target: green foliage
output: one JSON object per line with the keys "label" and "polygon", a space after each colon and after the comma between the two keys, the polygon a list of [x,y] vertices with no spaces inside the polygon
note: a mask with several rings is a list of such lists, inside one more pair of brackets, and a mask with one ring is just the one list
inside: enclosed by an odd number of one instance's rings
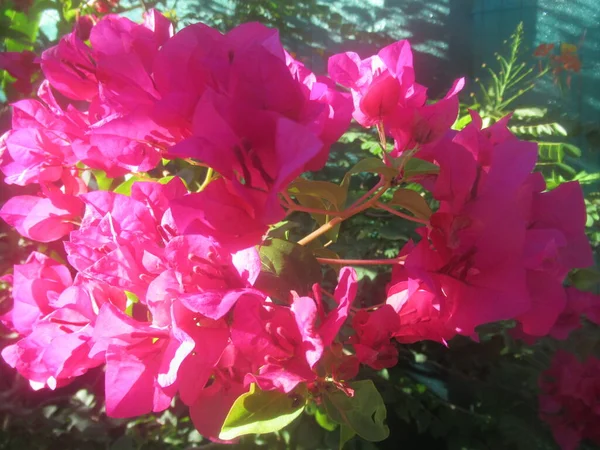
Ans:
{"label": "green foliage", "polygon": [[349,383],[349,387],[355,392],[351,397],[339,389],[326,391],[323,397],[323,402],[328,415],[331,420],[341,425],[341,445],[352,437],[354,433],[367,440],[376,442],[386,439],[389,435],[389,429],[385,423],[386,415],[386,407],[379,392],[371,380],[363,380]]}
{"label": "green foliage", "polygon": [[262,265],[261,272],[255,284],[257,288],[262,290],[274,299],[286,301],[289,295],[290,290],[296,291],[300,296],[310,293],[314,283],[318,283],[322,280],[321,267],[309,248],[281,239],[272,239],[263,243],[259,249]]}
{"label": "green foliage", "polygon": [[[521,106],[516,103],[522,102],[524,94],[533,89],[536,81],[547,74],[550,66],[536,70],[533,64],[528,64],[523,54],[523,27],[520,23],[510,39],[506,56],[496,55],[498,66],[496,70],[484,65],[489,75],[487,83],[477,80],[480,88],[478,95],[472,93],[473,103],[461,105],[459,116],[454,125],[454,129],[462,129],[472,121],[467,109],[477,110],[482,119],[483,127],[488,127],[513,111],[508,128],[521,139],[535,142],[538,146],[538,159],[537,168],[544,176],[548,189],[553,189],[565,182],[578,181],[581,185],[600,186],[600,173],[591,173],[581,169],[582,150],[569,139],[569,131],[548,109],[535,106]],[[588,235],[596,248],[600,242],[600,233],[598,225],[600,207],[593,193],[587,195],[586,202]],[[590,191],[598,190],[591,186]]]}
{"label": "green foliage", "polygon": [[395,191],[392,200],[388,203],[391,205],[397,205],[411,212],[418,218],[425,219],[429,219],[432,213],[432,211],[424,197],[416,191],[404,188],[400,188]]}
{"label": "green foliage", "polygon": [[303,412],[306,400],[303,394],[295,392],[288,394],[277,391],[262,391],[252,384],[249,392],[241,395],[233,404],[224,422],[219,437],[224,440],[230,440],[243,435],[271,433],[280,430],[289,424]]}
{"label": "green foliage", "polygon": [[[336,212],[342,211],[345,207],[347,195],[347,186],[341,186],[334,183],[323,181],[298,178],[289,186],[288,191],[301,205],[307,208]],[[323,225],[332,219],[332,215],[324,214],[315,213],[310,214],[319,226]],[[326,233],[327,238],[334,242],[337,240],[340,226],[337,225]]]}
{"label": "green foliage", "polygon": [[496,121],[505,115],[504,113],[510,109],[512,104],[535,86],[534,81],[544,74],[546,70],[536,73],[533,67],[527,65],[522,59],[522,50],[524,30],[521,21],[510,38],[509,51],[507,56],[495,54],[499,69],[495,71],[485,64],[483,66],[490,75],[489,83],[485,84],[478,79],[476,80],[480,87],[481,100],[478,102],[483,116],[490,117]]}
{"label": "green foliage", "polygon": [[388,166],[379,158],[369,157],[368,158],[362,159],[346,172],[341,184],[346,187],[349,186],[350,178],[353,174],[357,174],[366,172],[381,175],[384,179],[391,180],[397,175],[397,171],[395,169]]}

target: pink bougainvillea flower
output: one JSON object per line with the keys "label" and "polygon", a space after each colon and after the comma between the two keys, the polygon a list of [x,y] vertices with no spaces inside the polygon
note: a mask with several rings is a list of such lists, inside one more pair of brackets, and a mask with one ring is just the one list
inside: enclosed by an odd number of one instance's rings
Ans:
{"label": "pink bougainvillea flower", "polygon": [[539,383],[541,391],[539,398],[539,407],[540,417],[551,426],[554,438],[562,450],[576,450],[581,440],[588,439],[596,444],[600,444],[600,436],[597,425],[600,418],[600,412],[598,394],[600,390],[600,360],[591,357],[581,364],[572,354],[560,350],[555,355],[550,368],[540,376]]}
{"label": "pink bougainvillea flower", "polygon": [[[56,264],[44,267],[37,275],[35,268],[27,267],[27,273],[22,273],[30,263],[15,267],[15,274],[18,274],[18,296],[26,301],[16,301],[12,313],[14,328],[24,336],[20,340],[4,349],[2,355],[5,361],[31,382],[32,387],[38,389],[46,386],[52,389],[65,385],[88,370],[103,363],[105,359],[89,357],[93,328],[99,308],[106,303],[111,303],[122,309],[125,305],[125,296],[122,291],[115,291],[103,284],[77,277],[74,283],[70,285],[70,276],[66,267]],[[48,302],[39,309],[39,314],[30,327],[24,327],[23,319],[30,319],[36,308],[24,302],[34,300],[44,302],[39,291],[47,288]],[[68,280],[52,280],[57,275],[64,277],[68,276]],[[41,277],[23,281],[23,275]],[[68,284],[58,285],[60,281],[69,282]],[[49,259],[40,259],[45,265]],[[67,270],[67,274],[60,274],[59,270],[63,271]],[[52,268],[56,272],[49,272]]]}
{"label": "pink bougainvillea flower", "polygon": [[450,128],[457,118],[459,102],[458,94],[464,87],[465,82],[462,78],[455,81],[453,85],[444,98],[433,104],[423,106],[419,108],[398,108],[385,126],[390,134],[394,139],[395,145],[391,156],[397,156],[405,150],[419,147],[423,145],[438,141]]}
{"label": "pink bougainvillea flower", "polygon": [[[593,262],[592,250],[585,234],[586,215],[582,192],[578,183],[570,182],[562,185],[551,191],[535,192],[544,186],[539,184],[532,194],[532,206],[526,236],[524,255],[527,272],[528,287],[532,301],[532,307],[523,315],[518,317],[524,333],[535,336],[544,336],[550,333],[563,334],[555,329],[557,322],[564,318],[564,311],[568,311],[578,302],[574,291],[570,291],[576,298],[569,300],[562,288],[563,280],[570,270],[591,266]],[[556,212],[557,208],[568,213],[568,219]]]}
{"label": "pink bougainvillea flower", "polygon": [[402,265],[398,265],[393,268],[392,279],[388,287],[386,304],[392,306],[399,319],[396,328],[391,331],[398,342],[405,343],[413,343],[422,340],[430,340],[445,343],[456,334],[456,330],[448,326],[447,321],[452,309],[452,304],[448,299],[422,280],[410,278]]}
{"label": "pink bougainvillea flower", "polygon": [[110,305],[103,307],[100,311],[94,332],[94,345],[90,352],[92,356],[106,355],[107,365],[106,392],[107,396],[107,414],[116,417],[129,417],[154,411],[160,411],[168,407],[178,389],[184,402],[194,404],[202,391],[228,342],[229,330],[224,321],[212,321],[188,309],[165,292],[162,299],[165,304],[161,305],[162,311],[150,305],[148,312],[152,312],[152,322],[139,321],[129,317]]}
{"label": "pink bougainvillea flower", "polygon": [[170,202],[169,217],[165,217],[176,232],[181,235],[190,234],[201,234],[213,237],[223,245],[233,250],[238,250],[259,244],[267,231],[267,226],[253,215],[254,211],[251,206],[240,200],[230,183],[221,178],[212,182],[201,192],[179,197]]}
{"label": "pink bougainvillea flower", "polygon": [[189,413],[195,427],[202,435],[216,442],[222,442],[218,437],[226,417],[237,398],[248,391],[248,387],[243,383],[244,375],[252,370],[250,364],[231,343],[225,347],[214,371],[214,380],[209,386],[200,386],[203,388],[195,395],[196,403],[190,404]]}
{"label": "pink bougainvillea flower", "polygon": [[174,146],[169,153],[175,156],[197,158],[213,168],[226,178],[243,201],[251,206],[257,218],[268,225],[283,218],[276,195],[303,171],[322,167],[327,158],[329,146],[347,129],[350,109],[347,97],[336,91],[329,80],[317,77],[286,56],[276,31],[255,23],[240,25],[224,36],[202,25],[188,28],[171,39],[160,51],[155,64],[154,76],[161,98],[157,104],[157,115],[166,126],[191,127],[191,137]]}
{"label": "pink bougainvillea flower", "polygon": [[393,367],[398,362],[398,352],[395,346],[390,340],[400,327],[399,318],[390,305],[384,305],[373,312],[361,310],[355,314],[352,322],[352,326],[356,333],[350,338],[350,342],[353,346],[356,352],[356,356],[360,362],[378,370],[385,368]]}
{"label": "pink bougainvillea flower", "polygon": [[565,289],[566,293],[566,305],[564,309],[560,314],[549,333],[555,339],[563,340],[567,339],[570,333],[575,330],[581,328],[581,317],[585,315],[591,321],[598,323],[598,312],[600,312],[600,296],[590,292],[581,291],[575,288],[570,287]]}
{"label": "pink bougainvillea flower", "polygon": [[85,42],[85,41],[89,40],[90,34],[92,28],[99,19],[93,15],[88,14],[77,17],[74,24],[73,31],[80,40]]}
{"label": "pink bougainvillea flower", "polygon": [[[158,412],[168,408],[176,389],[171,386],[164,388],[159,385],[157,378],[159,373],[166,373],[169,369],[173,359],[177,358],[173,370],[177,371],[181,358],[188,354],[193,347],[193,342],[189,341],[172,347],[168,330],[155,328],[146,323],[134,320],[110,305],[104,305],[98,315],[93,337],[94,344],[89,354],[93,357],[106,357],[106,375],[105,382],[107,415],[114,417],[130,417],[153,412]],[[183,354],[177,355],[178,349]]]}
{"label": "pink bougainvillea flower", "polygon": [[96,76],[96,69],[92,55],[92,50],[78,37],[76,31],[63,36],[58,44],[43,52],[41,58],[41,67],[46,78],[54,88],[64,95],[74,100],[83,100],[90,101],[98,95],[98,82]]}
{"label": "pink bougainvillea flower", "polygon": [[453,86],[444,98],[434,105],[426,105],[426,88],[416,83],[413,65],[413,57],[409,42],[402,40],[381,49],[377,54],[363,60],[355,53],[348,52],[330,57],[328,64],[329,74],[333,80],[351,89],[354,103],[353,115],[356,121],[366,128],[383,124],[386,130],[396,141],[394,157],[405,150],[435,141],[442,137],[456,119],[458,112],[458,93],[464,86],[464,79],[456,80]]}
{"label": "pink bougainvillea flower", "polygon": [[12,85],[18,92],[24,95],[30,95],[33,90],[32,78],[41,70],[39,64],[36,60],[36,55],[32,52],[26,51],[20,52],[0,52],[0,70],[5,70],[17,80]]}
{"label": "pink bougainvillea flower", "polygon": [[115,114],[91,125],[88,130],[89,145],[80,145],[73,148],[76,155],[81,161],[92,168],[104,170],[109,177],[117,177],[129,173],[147,172],[157,166],[165,149],[174,142],[173,138],[166,129],[159,126],[148,116],[147,112],[141,108],[126,115]]}
{"label": "pink bougainvillea flower", "polygon": [[63,291],[72,284],[73,280],[69,269],[55,260],[37,252],[33,252],[29,256],[25,264],[15,265],[12,285],[13,307],[11,313],[12,329],[25,336],[30,333],[38,319],[50,313],[53,309],[52,305]]}
{"label": "pink bougainvillea flower", "polygon": [[232,343],[245,359],[251,362],[254,371],[246,375],[245,380],[246,386],[253,382],[264,390],[277,390],[288,393],[301,383],[312,383],[317,377],[317,366],[324,354],[326,347],[330,346],[346,318],[352,301],[356,292],[356,275],[352,269],[346,268],[341,271],[339,283],[334,295],[337,304],[333,310],[326,314],[322,305],[319,289],[315,290],[314,299],[310,297],[300,297],[293,292],[290,306],[278,305],[266,301],[259,295],[247,295],[239,299],[234,311],[231,333]]}
{"label": "pink bougainvillea flower", "polygon": [[149,27],[142,24],[137,24],[126,18],[113,15],[107,16],[97,23],[91,31],[90,38],[96,63],[96,75],[102,89],[102,100],[108,103],[115,112],[126,112],[143,105],[152,106],[154,101],[158,98],[158,93],[154,87],[151,75],[152,67],[160,46],[170,37],[168,27],[166,34],[162,23],[162,19],[158,19],[159,26],[155,29],[156,19],[160,15],[154,12],[150,14],[156,18],[146,23]]}
{"label": "pink bougainvillea flower", "polygon": [[234,188],[238,195],[255,210],[255,214],[267,224],[279,221],[283,216],[283,210],[279,205],[277,194],[302,172],[306,164],[317,155],[322,146],[320,140],[306,127],[272,112],[249,108],[243,103],[235,103],[230,99],[212,92],[206,92],[198,103],[194,117],[193,137],[178,144],[170,150],[171,154],[200,159],[220,173],[225,178],[231,181]]}
{"label": "pink bougainvillea flower", "polygon": [[[238,300],[249,292],[254,292],[251,288],[255,281],[260,270],[260,261],[257,250],[253,247],[238,251],[233,254],[223,248],[214,240],[201,235],[174,236],[165,247],[164,257],[168,268],[172,274],[171,278],[177,280],[176,289],[173,293],[190,310],[212,319],[216,320],[225,316]],[[149,296],[155,300],[162,298],[164,286],[162,280],[156,287],[154,283],[149,287]]]}
{"label": "pink bougainvillea flower", "polygon": [[6,147],[0,160],[0,168],[5,176],[5,183],[10,184],[25,185],[35,183],[57,182],[67,175],[67,171],[76,164],[77,160],[72,150],[72,144],[76,141],[83,138],[86,125],[86,118],[82,113],[71,107],[65,111],[59,106],[50,89],[48,82],[43,81],[38,91],[38,96],[45,104],[32,100],[23,100],[13,104],[12,129],[4,137],[0,146]]}
{"label": "pink bougainvillea flower", "polygon": [[412,52],[408,41],[402,40],[382,49],[378,54],[363,60],[355,52],[348,52],[331,56],[328,62],[328,72],[333,81],[351,89],[354,102],[354,117],[362,126],[369,127],[384,121],[395,112],[396,108],[400,105],[419,107],[425,103],[426,97],[426,88],[415,83]]}
{"label": "pink bougainvillea flower", "polygon": [[[249,374],[245,380],[247,385],[251,382],[255,382],[263,390],[271,390],[276,389],[287,393],[294,389],[299,383],[314,380],[315,376],[306,357],[306,353],[302,351],[303,341],[302,335],[295,320],[295,313],[288,307],[265,303],[264,298],[254,295],[244,297],[240,299],[234,311],[234,320],[232,324],[232,342],[246,358],[250,357],[258,369],[258,374]],[[319,346],[314,356],[320,357],[323,346]],[[311,311],[316,313],[316,306],[313,301]],[[303,313],[310,313],[308,310],[301,308]]]}
{"label": "pink bougainvillea flower", "polygon": [[[552,292],[552,296],[563,295],[566,299],[564,308],[560,313],[556,319],[552,321],[551,327],[548,332],[546,327],[542,333],[526,333],[524,330],[525,325],[522,317],[519,318],[520,321],[515,328],[511,330],[511,335],[516,339],[520,339],[531,345],[542,336],[548,335],[557,340],[566,340],[572,331],[576,330],[582,327],[582,316],[597,324],[600,322],[600,296],[590,292],[581,291],[575,288],[569,287],[562,292]],[[547,315],[543,308],[551,309],[553,305],[546,301],[541,295],[533,312]],[[555,280],[550,286],[550,288],[555,287]],[[532,317],[529,322],[534,323]],[[525,318],[529,318],[526,314]]]}
{"label": "pink bougainvillea flower", "polygon": [[75,229],[75,225],[83,213],[84,204],[78,197],[57,192],[49,192],[46,198],[26,195],[13,197],[6,202],[0,210],[0,217],[16,229],[23,236],[39,242],[49,242],[57,240],[65,236]]}
{"label": "pink bougainvillea flower", "polygon": [[[527,213],[527,197],[522,194],[530,179],[529,175],[535,164],[537,152],[535,146],[517,141],[493,141],[489,132],[481,131],[475,122],[452,138],[451,151],[445,152],[442,145],[434,158],[441,168],[433,189],[433,196],[440,201],[440,208],[430,219],[430,227],[421,230],[423,238],[410,253],[405,264],[409,278],[425,281],[434,295],[437,308],[446,318],[447,325],[462,334],[471,335],[477,326],[486,323],[514,318],[530,309],[532,303],[527,284],[527,270],[523,263],[523,251],[528,220]],[[563,303],[555,306],[556,315],[563,308]]]}
{"label": "pink bougainvillea flower", "polygon": [[[578,182],[567,182],[550,191],[534,194],[533,199],[531,221],[527,232],[533,236],[546,232],[546,245],[544,250],[536,255],[541,266],[546,270],[560,278],[564,277],[571,269],[588,267],[593,265],[593,256],[591,247],[585,234],[586,212],[583,193]],[[539,244],[532,249],[540,249]],[[533,256],[529,251],[529,259]]]}
{"label": "pink bougainvillea flower", "polygon": [[69,241],[65,245],[69,261],[76,269],[85,273],[90,277],[102,280],[111,285],[117,286],[134,293],[143,300],[149,283],[166,268],[163,258],[164,248],[173,236],[174,231],[167,224],[163,227],[161,223],[170,199],[177,197],[187,191],[177,177],[165,185],[158,183],[133,183],[131,197],[105,191],[95,191],[81,196],[86,205],[85,212],[79,229],[71,233]]}
{"label": "pink bougainvillea flower", "polygon": [[352,117],[352,103],[350,95],[340,92],[335,88],[335,84],[329,78],[315,75],[301,63],[293,58],[288,52],[285,53],[287,65],[296,80],[306,86],[303,90],[305,97],[312,101],[307,102],[300,120],[311,127],[316,133],[324,144],[319,154],[307,164],[306,169],[311,171],[320,170],[325,164],[329,155],[329,147],[337,141],[348,128]]}

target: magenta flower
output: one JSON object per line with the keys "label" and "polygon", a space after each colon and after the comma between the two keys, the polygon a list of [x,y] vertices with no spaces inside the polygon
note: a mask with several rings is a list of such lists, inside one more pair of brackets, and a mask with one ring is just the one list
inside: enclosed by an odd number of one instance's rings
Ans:
{"label": "magenta flower", "polygon": [[244,203],[236,193],[232,184],[221,178],[210,183],[202,192],[189,194],[170,201],[170,209],[163,220],[168,221],[171,227],[180,235],[193,234],[201,234],[213,237],[223,245],[233,250],[243,249],[260,243],[267,230],[267,226],[254,215],[255,211],[250,204]]}
{"label": "magenta flower", "polygon": [[455,121],[458,113],[458,93],[464,86],[464,79],[456,80],[453,86],[444,98],[435,104],[426,106],[426,88],[415,82],[412,52],[408,41],[402,40],[381,49],[377,54],[363,60],[354,52],[348,52],[332,56],[328,63],[329,74],[334,81],[351,89],[354,103],[353,118],[365,128],[383,124],[387,133],[395,139],[395,148],[392,156],[398,156],[402,151],[433,142],[441,138]]}
{"label": "magenta flower", "polygon": [[12,326],[18,333],[25,335],[30,333],[38,319],[50,313],[53,309],[52,305],[63,291],[72,284],[72,277],[68,268],[54,260],[40,253],[34,252],[29,255],[25,264],[15,265],[14,269],[12,294],[14,302],[10,315]]}
{"label": "magenta flower", "polygon": [[311,383],[317,380],[321,360],[327,360],[325,356],[335,337],[348,316],[350,306],[356,294],[356,275],[353,269],[345,268],[340,272],[339,282],[334,294],[337,306],[326,314],[322,303],[320,291],[315,287],[314,297],[299,297],[294,291],[289,306],[277,305],[256,294],[248,295],[240,298],[234,310],[231,332],[232,343],[244,358],[250,362],[253,371],[244,378],[245,385],[255,382],[262,390],[277,390],[288,393],[301,383]]}
{"label": "magenta flower", "polygon": [[74,100],[83,100],[90,101],[98,95],[98,82],[96,76],[96,69],[91,50],[77,35],[75,31],[62,37],[58,44],[43,52],[41,58],[41,67],[46,78],[54,88],[64,95]]}
{"label": "magenta flower", "polygon": [[5,70],[16,79],[13,85],[18,92],[24,95],[30,95],[33,90],[32,78],[40,71],[39,63],[36,61],[37,57],[33,52],[26,51],[20,52],[0,52],[0,70]]}
{"label": "magenta flower", "polygon": [[[15,284],[13,288],[13,294],[15,301],[11,314],[13,326],[23,337],[15,343],[4,348],[1,356],[37,389],[47,386],[52,389],[67,384],[90,369],[104,363],[104,359],[88,356],[91,349],[93,329],[99,309],[103,304],[110,303],[121,308],[125,308],[125,295],[105,285],[78,277],[73,285],[67,268],[35,253],[39,261],[31,262],[21,266],[15,266]],[[38,303],[33,305],[32,300]]]}
{"label": "magenta flower", "polygon": [[597,426],[600,412],[600,361],[592,357],[581,363],[572,355],[563,351],[555,353],[551,368],[542,374],[539,381],[541,392],[539,396],[539,405],[540,417],[551,426],[554,438],[562,450],[577,450],[581,439],[588,439],[596,444],[600,444],[600,433]]}
{"label": "magenta flower", "polygon": [[60,239],[75,229],[75,224],[83,214],[84,205],[82,201],[76,196],[62,194],[61,192],[48,192],[46,198],[26,195],[12,197],[0,208],[0,217],[19,232],[23,236],[39,242],[50,242]]}

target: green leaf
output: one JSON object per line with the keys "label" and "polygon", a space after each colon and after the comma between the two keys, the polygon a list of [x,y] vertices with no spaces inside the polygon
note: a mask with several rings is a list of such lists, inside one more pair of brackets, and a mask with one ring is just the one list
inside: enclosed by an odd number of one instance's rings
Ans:
{"label": "green leaf", "polygon": [[340,437],[339,450],[343,450],[344,445],[353,438],[356,434],[356,433],[353,429],[348,426],[342,424],[340,427]]}
{"label": "green leaf", "polygon": [[419,193],[413,190],[401,188],[395,191],[392,200],[388,203],[391,205],[397,205],[413,213],[418,218],[425,219],[429,219],[432,213],[432,211],[427,202]]}
{"label": "green leaf", "polygon": [[2,30],[0,37],[5,38],[4,42],[5,50],[18,52],[25,50],[32,50],[38,31],[39,27],[40,11],[32,11],[31,16],[24,13],[12,10],[5,10],[3,15],[9,19],[9,26]]}
{"label": "green leaf", "polygon": [[[346,202],[347,194],[347,188],[330,182],[309,180],[302,178],[297,178],[290,186],[288,191],[303,207],[328,211],[334,211],[338,212],[342,210]],[[310,214],[316,222],[321,226],[330,221],[332,216],[325,214],[316,214]],[[334,242],[336,242],[340,226],[339,224],[332,229],[325,233],[326,237]]]}
{"label": "green leaf", "polygon": [[127,195],[127,196],[131,195],[131,189],[133,184],[138,181],[143,181],[148,179],[146,178],[141,176],[137,176],[135,175],[133,176],[132,176],[128,179],[115,188],[114,192],[120,194]]}
{"label": "green leaf", "polygon": [[301,194],[305,196],[310,196],[325,200],[327,205],[339,211],[345,204],[347,195],[347,191],[342,187],[336,184],[330,182],[309,180],[302,178],[298,178],[289,185],[288,192],[293,195]]}
{"label": "green leaf", "polygon": [[219,439],[230,440],[243,435],[252,434],[261,434],[274,432],[280,430],[289,424],[301,414],[305,407],[306,399],[304,395],[297,393],[286,394],[278,391],[262,391],[252,384],[249,392],[241,395],[234,403],[227,416],[221,429]]}
{"label": "green leaf", "polygon": [[[175,178],[175,176],[166,176],[157,180],[157,182],[164,185],[168,184],[171,180]],[[185,185],[185,182],[184,183]]]}
{"label": "green leaf", "polygon": [[300,295],[305,295],[312,292],[313,283],[320,283],[322,279],[321,267],[309,248],[280,239],[273,239],[264,243],[259,249],[262,265],[261,272],[255,284],[257,288],[262,290],[274,299],[287,300],[291,290],[295,291]]}
{"label": "green leaf", "polygon": [[587,268],[583,269],[579,269],[573,272],[570,276],[570,283],[578,289],[586,291],[593,289],[596,285],[600,284],[600,271],[592,268]]}
{"label": "green leaf", "polygon": [[600,181],[600,172],[593,173],[589,173],[585,171],[581,171],[573,178],[581,184],[592,184],[596,182]]}
{"label": "green leaf", "polygon": [[538,151],[540,159],[551,161],[562,162],[565,156],[569,156],[575,158],[581,157],[582,153],[581,149],[576,146],[575,145],[563,142],[538,142]]}
{"label": "green leaf", "polygon": [[467,126],[472,120],[470,114],[466,114],[462,116],[459,116],[451,128],[455,130],[461,130]]}
{"label": "green leaf", "polygon": [[334,431],[338,427],[338,423],[331,420],[327,413],[320,407],[315,410],[315,419],[318,424],[323,428],[328,431]]}
{"label": "green leaf", "polygon": [[113,182],[113,179],[107,177],[105,172],[101,170],[92,170],[92,174],[93,174],[97,184],[99,190],[110,190],[111,187]]}
{"label": "green leaf", "polygon": [[385,423],[387,412],[382,398],[371,380],[364,380],[350,383],[350,388],[354,390],[354,396],[348,397],[342,390],[326,391],[323,397],[323,403],[330,418],[341,425],[347,427],[364,439],[375,442],[385,440],[389,435],[389,429]]}
{"label": "green leaf", "polygon": [[351,175],[364,172],[379,174],[385,178],[390,179],[394,178],[398,174],[396,169],[388,166],[379,158],[371,157],[360,161],[347,172],[344,177],[341,184],[346,189],[350,182]]}
{"label": "green leaf", "polygon": [[427,161],[417,158],[413,157],[409,159],[404,167],[404,178],[409,179],[412,177],[422,175],[435,174],[439,173],[439,166]]}
{"label": "green leaf", "polygon": [[138,303],[139,299],[137,295],[132,292],[128,291],[124,291],[126,296],[126,306],[125,313],[131,317],[133,316],[133,308],[134,304]]}

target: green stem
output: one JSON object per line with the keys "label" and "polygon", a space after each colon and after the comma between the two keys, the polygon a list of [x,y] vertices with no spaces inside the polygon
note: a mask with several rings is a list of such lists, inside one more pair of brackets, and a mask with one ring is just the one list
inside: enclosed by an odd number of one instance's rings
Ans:
{"label": "green stem", "polygon": [[198,191],[198,192],[202,192],[208,185],[212,180],[212,177],[214,173],[214,169],[210,167],[209,167],[206,174],[204,181],[200,187]]}

